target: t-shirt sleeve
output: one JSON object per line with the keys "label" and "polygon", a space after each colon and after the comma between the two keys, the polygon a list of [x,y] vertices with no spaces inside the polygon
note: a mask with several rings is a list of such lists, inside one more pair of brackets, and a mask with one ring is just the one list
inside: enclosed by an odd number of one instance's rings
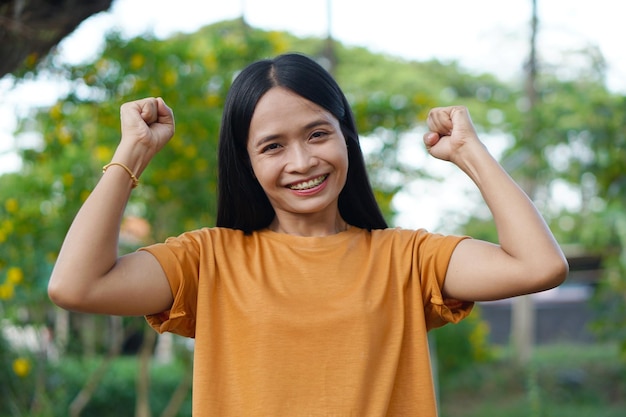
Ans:
{"label": "t-shirt sleeve", "polygon": [[469,315],[473,307],[473,302],[458,300],[444,297],[442,290],[451,256],[459,242],[468,237],[456,236],[447,236],[436,234],[426,234],[420,241],[418,254],[421,288],[425,312],[426,324],[428,330],[443,326],[448,323],[457,323]]}
{"label": "t-shirt sleeve", "polygon": [[177,237],[169,238],[164,242],[139,249],[150,253],[157,259],[166,275],[173,295],[173,303],[170,309],[156,314],[145,316],[150,326],[160,333],[169,332],[188,337],[195,337],[197,298],[201,251],[201,242],[196,232],[188,232]]}

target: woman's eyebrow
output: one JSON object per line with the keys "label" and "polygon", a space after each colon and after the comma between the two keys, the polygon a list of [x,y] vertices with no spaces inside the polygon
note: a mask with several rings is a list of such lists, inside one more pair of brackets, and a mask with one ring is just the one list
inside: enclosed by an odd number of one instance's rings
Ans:
{"label": "woman's eyebrow", "polygon": [[262,137],[257,141],[255,143],[255,147],[259,147],[263,145],[268,142],[270,142],[280,137],[282,135],[276,134],[272,134],[267,136]]}
{"label": "woman's eyebrow", "polygon": [[327,126],[332,126],[332,124],[329,120],[321,118],[322,119],[317,119],[311,122],[304,126],[302,130],[308,130],[317,127],[326,125]]}

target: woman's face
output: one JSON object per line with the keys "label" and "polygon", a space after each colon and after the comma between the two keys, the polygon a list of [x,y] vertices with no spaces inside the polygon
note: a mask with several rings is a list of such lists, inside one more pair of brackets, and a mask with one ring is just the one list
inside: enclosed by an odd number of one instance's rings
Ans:
{"label": "woman's face", "polygon": [[247,148],[254,174],[268,197],[279,219],[284,215],[298,215],[325,214],[336,217],[338,213],[338,197],[346,182],[348,166],[347,146],[338,121],[333,115],[321,107],[284,88],[274,87],[262,96],[256,107],[250,124]]}

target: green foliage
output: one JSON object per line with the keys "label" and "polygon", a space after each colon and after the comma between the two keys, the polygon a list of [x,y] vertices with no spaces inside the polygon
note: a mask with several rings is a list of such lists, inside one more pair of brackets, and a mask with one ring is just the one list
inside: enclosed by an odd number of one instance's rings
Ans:
{"label": "green foliage", "polygon": [[619,360],[616,345],[558,345],[537,347],[531,363],[523,368],[510,359],[510,352],[503,351],[492,361],[474,364],[454,374],[442,374],[440,381],[441,415],[445,417],[553,416],[560,417],[617,417],[623,414],[626,395],[626,365]]}
{"label": "green foliage", "polygon": [[614,341],[618,344],[621,359],[626,363],[626,263],[624,263],[623,253],[619,255],[609,255],[605,261],[605,275],[603,280],[599,285],[592,302],[592,304],[596,311],[597,317],[593,322],[591,328],[600,339]]}
{"label": "green foliage", "polygon": [[[115,360],[107,371],[104,377],[82,415],[89,416],[132,415],[135,408],[136,396],[135,389],[138,365],[135,357],[122,357]],[[57,395],[55,415],[66,415],[68,407],[84,383],[85,375],[89,375],[99,365],[98,360],[85,361],[66,358],[58,365],[51,368],[49,372],[50,389]],[[166,406],[169,399],[183,377],[185,371],[183,363],[175,363],[168,365],[161,365],[153,367],[151,371],[150,402],[151,409],[158,415]],[[185,404],[179,415],[191,415],[191,395],[189,394]]]}
{"label": "green foliage", "polygon": [[20,354],[10,347],[4,336],[0,330],[0,378],[1,382],[0,387],[0,415],[20,415],[18,410],[29,410],[31,403],[34,390],[34,379],[32,371],[32,366],[33,360],[30,354]]}
{"label": "green foliage", "polygon": [[51,236],[49,232],[59,225],[59,218],[41,216],[42,210],[46,210],[45,203],[50,194],[49,188],[50,184],[45,184],[46,178],[31,177],[22,173],[0,175],[0,200],[4,203],[0,208],[0,244],[2,248],[0,252],[0,317],[9,318],[16,317],[18,306],[31,305],[27,319],[40,319],[46,311],[40,302],[42,293],[46,287],[54,248],[58,245],[57,236]]}
{"label": "green foliage", "polygon": [[[10,369],[12,361],[3,355],[7,352],[0,346],[0,356],[3,360],[0,364],[0,372],[3,382],[1,386],[0,416],[36,416],[47,417],[68,415],[69,406],[83,386],[86,376],[95,370],[102,359],[83,360],[65,356],[59,363],[48,363],[42,371],[47,399],[45,406],[34,404],[42,399],[33,398],[35,379],[33,372],[20,378]],[[120,357],[113,362],[98,387],[93,397],[81,415],[88,416],[132,416],[136,400],[135,387],[138,365],[135,357]],[[157,416],[165,408],[169,399],[184,376],[189,364],[175,362],[168,365],[157,365],[151,370],[152,380],[149,399],[151,408]],[[191,416],[191,396],[189,393],[178,416]]]}
{"label": "green foliage", "polygon": [[432,330],[431,333],[434,337],[434,344],[436,351],[438,369],[440,374],[450,376],[455,374],[466,368],[478,363],[482,363],[490,361],[493,357],[494,353],[489,345],[489,327],[486,321],[481,319],[479,307],[475,306],[473,311],[468,317],[457,324],[451,324]]}

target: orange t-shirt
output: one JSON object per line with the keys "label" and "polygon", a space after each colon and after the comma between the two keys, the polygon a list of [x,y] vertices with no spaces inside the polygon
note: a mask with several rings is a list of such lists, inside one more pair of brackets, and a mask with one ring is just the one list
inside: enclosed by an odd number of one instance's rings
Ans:
{"label": "orange t-shirt", "polygon": [[194,365],[193,415],[229,417],[283,416],[296,417],[325,416],[414,416],[427,417],[437,415],[428,348],[427,330],[451,322],[457,322],[469,314],[473,304],[443,299],[441,289],[452,252],[462,238],[401,229],[367,230],[351,227],[346,232],[324,237],[300,237],[264,230],[245,235],[240,231],[222,228],[208,228],[186,233],[163,243],[144,248],[158,259],[169,280],[175,300],[170,310],[146,318],[159,333],[167,331],[195,338]]}

